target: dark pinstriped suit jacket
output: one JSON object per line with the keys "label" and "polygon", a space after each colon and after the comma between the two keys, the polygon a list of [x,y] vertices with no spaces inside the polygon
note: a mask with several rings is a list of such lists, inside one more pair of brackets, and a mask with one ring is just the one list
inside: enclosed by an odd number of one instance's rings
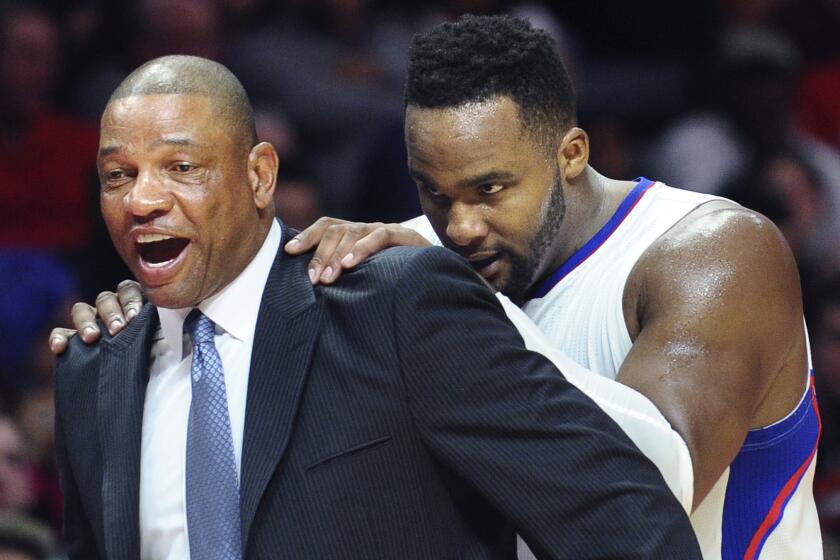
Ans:
{"label": "dark pinstriped suit jacket", "polygon": [[[399,248],[380,253],[333,286],[312,288],[305,273],[309,255],[292,259],[279,251],[265,290],[258,320],[249,380],[242,461],[241,520],[246,559],[395,559],[513,559],[517,530],[543,558],[701,558],[685,513],[667,489],[657,470],[592,402],[564,380],[547,360],[527,351],[497,301],[463,260],[446,250]],[[65,531],[71,559],[139,559],[138,486],[142,414],[151,337],[157,326],[157,313],[148,305],[123,333],[88,348],[75,339],[57,364],[57,449],[66,505]]]}

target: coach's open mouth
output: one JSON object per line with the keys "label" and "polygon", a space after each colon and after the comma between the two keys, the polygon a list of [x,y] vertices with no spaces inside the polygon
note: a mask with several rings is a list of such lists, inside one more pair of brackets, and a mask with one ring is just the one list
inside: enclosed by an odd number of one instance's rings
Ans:
{"label": "coach's open mouth", "polygon": [[138,237],[136,244],[138,253],[141,259],[149,266],[162,266],[176,259],[183,251],[189,243],[188,239],[161,234],[143,234]]}

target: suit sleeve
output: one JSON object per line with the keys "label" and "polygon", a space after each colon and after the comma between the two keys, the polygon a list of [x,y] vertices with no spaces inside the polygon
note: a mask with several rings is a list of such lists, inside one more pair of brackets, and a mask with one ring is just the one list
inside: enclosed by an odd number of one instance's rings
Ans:
{"label": "suit sleeve", "polygon": [[563,374],[566,379],[591,399],[616,422],[643,454],[655,464],[668,486],[689,514],[692,510],[694,486],[693,466],[688,448],[683,438],[672,427],[668,421],[647,397],[630,387],[586,369],[552,346],[545,336],[524,312],[503,295],[496,294],[508,317],[517,329],[528,349],[538,352],[550,360]]}
{"label": "suit sleeve", "polygon": [[396,345],[411,410],[422,437],[438,460],[474,487],[516,528],[539,558],[702,558],[685,512],[669,490],[655,466],[641,454],[619,427],[590,399],[568,382],[547,359],[526,349],[522,339],[494,297],[464,261],[446,250],[434,248],[416,253],[405,266],[393,294],[393,316]]}
{"label": "suit sleeve", "polygon": [[[92,525],[83,508],[81,497],[69,460],[66,446],[67,439],[64,433],[59,397],[60,387],[57,379],[56,387],[55,410],[55,426],[54,431],[57,467],[58,467],[60,484],[64,499],[62,536],[66,552],[70,560],[96,560],[100,558]],[[56,377],[60,376],[60,367],[56,366]]]}

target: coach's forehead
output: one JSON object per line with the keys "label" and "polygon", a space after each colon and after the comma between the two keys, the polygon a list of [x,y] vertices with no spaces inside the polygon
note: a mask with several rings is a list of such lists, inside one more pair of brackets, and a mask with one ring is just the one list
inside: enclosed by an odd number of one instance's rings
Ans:
{"label": "coach's forehead", "polygon": [[101,123],[102,140],[115,130],[120,130],[124,134],[137,136],[146,131],[154,129],[166,134],[204,129],[215,122],[213,104],[212,100],[205,96],[178,94],[151,94],[147,95],[135,95],[117,99],[110,102],[102,116]]}

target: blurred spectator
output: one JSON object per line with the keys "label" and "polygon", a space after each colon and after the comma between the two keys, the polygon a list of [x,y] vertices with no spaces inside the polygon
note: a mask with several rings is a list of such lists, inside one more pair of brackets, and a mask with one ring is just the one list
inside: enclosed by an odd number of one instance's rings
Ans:
{"label": "blurred spectator", "polygon": [[767,25],[768,22],[786,0],[721,0],[726,25],[732,28],[749,28]]}
{"label": "blurred spectator", "polygon": [[320,204],[318,192],[314,184],[304,177],[298,176],[293,176],[289,178],[281,178],[278,182],[275,192],[275,201],[278,217],[287,225],[298,230],[303,230],[323,215]]}
{"label": "blurred spectator", "polygon": [[812,170],[803,156],[794,151],[781,151],[768,154],[728,186],[721,194],[770,218],[781,229],[797,260],[803,292],[806,314],[810,314],[816,289],[822,279],[838,267],[832,248],[825,245],[819,225],[832,217],[825,215],[829,208],[821,178]]}
{"label": "blurred spectator", "polygon": [[280,166],[274,198],[277,215],[287,225],[298,230],[305,229],[322,215],[319,190],[313,178],[313,174],[309,172],[302,154],[297,133],[284,115],[277,110],[261,108],[255,110],[255,124],[259,140],[269,142],[275,146],[280,160]]}
{"label": "blurred spectator", "polygon": [[57,559],[55,555],[57,551],[56,539],[52,531],[41,523],[18,514],[8,513],[1,513],[0,518],[0,560],[48,560],[52,558]]}
{"label": "blurred spectator", "polygon": [[[808,65],[817,64],[840,57],[840,36],[837,32],[840,27],[840,3],[836,0],[783,0],[776,11],[772,14],[771,23],[788,37],[795,41]],[[746,2],[751,0],[742,0]]]}
{"label": "blurred spectator", "polygon": [[826,535],[831,534],[836,538],[840,533],[840,275],[836,275],[824,283],[818,294],[814,312],[809,323],[813,336],[814,367],[823,428],[818,457],[818,467],[815,482],[815,495],[823,529]]}
{"label": "blurred spectator", "polygon": [[[821,464],[825,469],[840,472],[840,422],[840,392],[840,275],[835,275],[824,282],[817,294],[819,303],[810,324],[813,333],[814,351],[814,366],[817,373],[816,381],[822,406],[824,426],[823,445],[830,446],[832,450],[826,450],[821,458]],[[837,513],[840,520],[840,501]]]}
{"label": "blurred spectator", "polygon": [[399,121],[384,127],[366,143],[358,178],[358,193],[354,205],[346,216],[353,220],[367,222],[401,222],[417,216],[422,213],[416,186],[409,174],[406,166],[407,154],[404,140],[403,123]]}
{"label": "blurred spectator", "polygon": [[674,186],[718,195],[736,177],[742,175],[769,154],[781,150],[796,150],[827,186],[826,199],[830,209],[822,214],[823,221],[816,225],[820,237],[840,255],[840,226],[834,218],[840,210],[840,156],[797,128],[793,114],[793,91],[797,70],[797,55],[794,46],[781,36],[765,29],[742,29],[725,37],[720,54],[720,67],[714,79],[717,94],[714,106],[709,111],[684,117],[667,129],[653,147],[650,156],[651,173]]}
{"label": "blurred spectator", "polygon": [[[6,389],[20,392],[36,387],[36,381],[30,370],[33,349],[45,346],[45,328],[59,323],[65,323],[68,309],[76,295],[74,277],[58,259],[48,253],[19,250],[0,250],[0,331],[3,335],[0,339],[0,381]],[[45,372],[47,379],[52,376]]]}
{"label": "blurred spectator", "polygon": [[27,513],[35,506],[36,497],[31,478],[30,463],[26,452],[24,439],[19,427],[10,416],[0,413],[0,512],[13,511],[11,512]]}
{"label": "blurred spectator", "polygon": [[280,108],[299,133],[301,151],[310,163],[328,213],[345,217],[359,195],[355,185],[362,159],[362,148],[371,136],[387,123],[402,120],[401,98],[407,50],[414,29],[411,21],[374,10],[370,2],[365,0],[318,0],[310,2],[292,2],[282,20],[240,36],[232,42],[228,60],[232,69],[243,82],[256,106]]}
{"label": "blurred spectator", "polygon": [[51,436],[48,450],[50,457],[45,464],[33,462],[32,447],[18,422],[7,413],[0,412],[0,512],[14,512],[33,516],[50,525],[57,530],[60,528],[62,500],[56,470],[52,456],[54,452]]}
{"label": "blurred spectator", "polygon": [[13,431],[16,439],[25,438],[27,443],[27,477],[32,500],[24,509],[56,527],[60,525],[61,498],[54,461],[53,426],[53,397],[52,356],[45,344],[50,326],[65,323],[71,303],[77,299],[74,277],[60,261],[48,253],[22,250],[0,250],[0,332],[4,332],[0,344],[0,391],[5,401],[6,410],[15,410],[19,424]]}
{"label": "blurred spectator", "polygon": [[184,54],[200,56],[222,61],[225,44],[225,29],[221,18],[222,12],[217,0],[136,0],[123,7],[119,19],[133,29],[122,37],[125,53],[116,57],[103,57],[98,65],[94,65],[83,78],[76,80],[74,97],[77,111],[90,118],[99,118],[111,93],[127,74],[139,65],[153,58],[168,54]]}
{"label": "blurred spectator", "polygon": [[0,13],[0,109],[0,204],[5,218],[0,221],[0,247],[33,247],[64,250],[81,248],[89,238],[91,219],[91,191],[98,136],[95,126],[54,112],[51,99],[61,57],[58,30],[48,14],[34,5],[21,4]]}
{"label": "blurred spectator", "polygon": [[808,71],[801,80],[797,97],[797,109],[800,122],[812,135],[840,151],[840,58],[835,60],[816,67]]}
{"label": "blurred spectator", "polygon": [[276,212],[279,218],[287,225],[298,230],[303,230],[323,215],[319,190],[304,160],[299,158],[290,157],[281,160],[277,183],[274,196]]}
{"label": "blurred spectator", "polygon": [[599,115],[591,117],[584,127],[590,138],[590,156],[589,163],[600,172],[609,177],[633,177],[645,172],[634,169],[631,159],[630,142],[628,138],[627,126],[623,118],[617,115],[611,115],[607,113],[600,113]]}

